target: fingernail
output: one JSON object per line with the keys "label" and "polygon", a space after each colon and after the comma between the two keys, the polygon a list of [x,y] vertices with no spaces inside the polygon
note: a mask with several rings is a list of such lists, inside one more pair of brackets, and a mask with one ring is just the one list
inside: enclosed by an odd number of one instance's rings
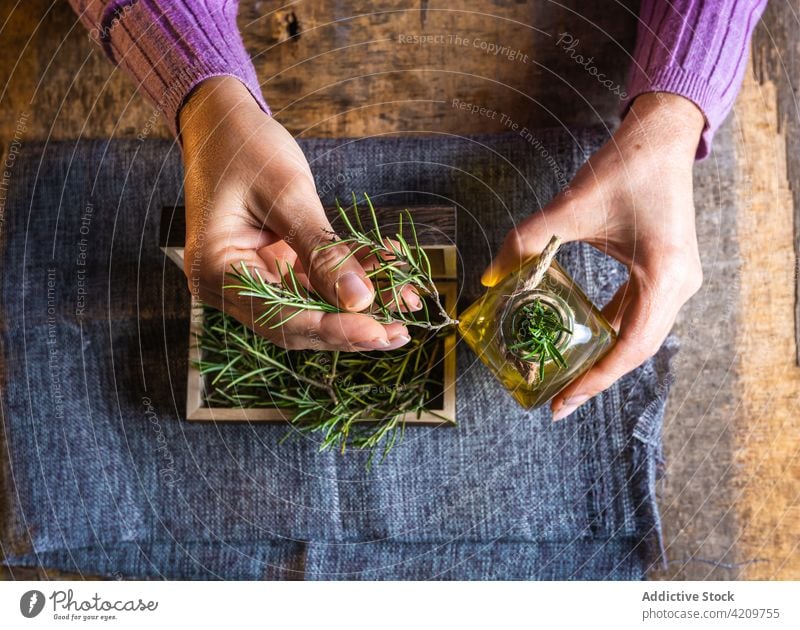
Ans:
{"label": "fingernail", "polygon": [[481,284],[484,286],[489,287],[493,286],[494,282],[493,274],[494,262],[484,272],[481,278]]}
{"label": "fingernail", "polygon": [[410,297],[404,298],[409,308],[413,311],[417,311],[422,309],[422,302],[420,298],[416,293],[412,293]]}
{"label": "fingernail", "polygon": [[390,341],[384,339],[378,338],[367,342],[363,342],[355,343],[354,346],[360,349],[365,350],[383,350],[387,349],[390,345]]}
{"label": "fingernail", "polygon": [[589,396],[581,394],[573,396],[564,400],[561,407],[556,411],[553,412],[552,421],[556,422],[565,418],[574,412],[578,407],[589,399]]}
{"label": "fingernail", "polygon": [[372,298],[372,293],[363,280],[359,275],[353,272],[347,272],[336,281],[335,288],[338,300],[341,307],[348,309],[363,309],[367,307]]}
{"label": "fingernail", "polygon": [[388,350],[392,350],[400,347],[404,345],[410,341],[410,336],[406,334],[401,334],[390,339],[388,345],[385,349]]}

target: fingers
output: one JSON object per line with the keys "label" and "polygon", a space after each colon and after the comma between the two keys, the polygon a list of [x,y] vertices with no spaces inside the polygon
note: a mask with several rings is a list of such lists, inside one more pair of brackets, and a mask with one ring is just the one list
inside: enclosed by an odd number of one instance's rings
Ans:
{"label": "fingers", "polygon": [[[261,317],[264,310],[258,299],[242,296],[234,289],[222,289],[226,285],[225,274],[234,265],[238,266],[244,263],[252,273],[258,273],[270,281],[279,281],[275,271],[275,253],[280,257],[284,254],[280,248],[270,251],[266,261],[254,251],[230,248],[211,256],[209,269],[202,276],[197,286],[199,299],[239,320],[255,332],[288,349],[344,350],[349,351],[392,350],[406,344],[410,339],[407,328],[400,324],[383,325],[367,315],[351,313],[324,313],[286,308],[276,313],[272,319],[266,321]],[[272,326],[285,320],[284,324],[278,327]]]}
{"label": "fingers", "polygon": [[621,322],[632,293],[631,283],[625,282],[616,292],[612,298],[602,310],[603,315],[615,331],[619,331],[621,327]]}
{"label": "fingers", "polygon": [[[413,286],[407,284],[397,291],[386,288],[386,283],[374,282],[372,286],[376,288],[377,293],[375,300],[390,310],[410,312],[422,310],[423,306],[422,299],[417,289]],[[354,250],[354,256],[367,272],[367,276],[378,267],[378,262],[375,255],[364,255],[363,252],[366,248],[361,247]],[[301,261],[295,259],[293,266],[297,277],[306,288],[313,289]],[[294,250],[289,250],[296,256]],[[273,246],[264,249],[273,249]],[[283,267],[285,271],[285,259]],[[261,256],[265,254],[259,252]]]}
{"label": "fingers", "polygon": [[574,193],[566,190],[540,212],[535,212],[509,231],[498,254],[483,274],[481,281],[484,286],[494,286],[510,273],[518,269],[523,262],[532,256],[540,254],[553,235],[557,234],[565,242],[584,239],[598,231],[596,224],[601,218],[599,213],[576,212],[578,200]]}
{"label": "fingers", "polygon": [[[318,199],[314,198],[309,204],[290,213],[295,216],[291,222],[285,215],[270,221],[296,252],[314,290],[329,303],[351,312],[363,311],[369,307],[375,297],[375,290],[365,270],[347,245],[335,242],[331,226]],[[284,207],[279,214],[288,212]]]}
{"label": "fingers", "polygon": [[308,288],[304,273],[297,270],[302,268],[298,263],[296,252],[284,241],[279,241],[257,250],[258,257],[262,259],[267,268],[271,272],[270,281],[279,281],[282,274],[285,274],[288,267],[291,266],[296,272],[296,276],[300,279],[305,280],[304,286]]}
{"label": "fingers", "polygon": [[[279,327],[271,328],[268,322],[257,321],[261,313],[257,300],[250,301],[244,298],[226,295],[224,299],[220,296],[210,292],[203,296],[203,301],[242,322],[255,332],[267,338],[275,344],[290,350],[310,349],[320,351],[331,351],[336,350],[350,352],[382,350],[387,351],[396,349],[411,341],[406,326],[396,323],[382,325],[367,315],[350,313],[323,313],[308,311],[301,312]],[[285,309],[276,315],[279,321],[295,311]]]}
{"label": "fingers", "polygon": [[320,337],[324,342],[337,349],[358,350],[366,351],[373,350],[390,350],[398,348],[410,341],[410,337],[405,326],[396,323],[386,326],[380,324],[367,315],[348,313],[330,313],[322,315],[318,322],[314,322]]}
{"label": "fingers", "polygon": [[421,310],[423,306],[422,300],[414,287],[407,285],[400,290],[395,292],[388,288],[379,288],[379,294],[378,301],[391,311],[415,312]]}
{"label": "fingers", "polygon": [[606,356],[599,361],[588,371],[565,388],[551,404],[554,422],[566,417],[591,398],[611,386],[620,378],[640,365],[657,351],[658,347],[645,346],[638,341],[629,337],[621,337]]}
{"label": "fingers", "polygon": [[[399,291],[396,297],[391,290],[378,288],[380,301],[391,310],[412,312],[421,310],[423,306],[419,292],[412,286],[406,285]],[[361,248],[355,251],[355,256],[359,261],[363,268],[370,272],[378,268],[380,264],[377,255],[373,254],[366,248]],[[400,244],[394,239],[385,238],[384,242],[390,247],[398,248]],[[394,256],[390,251],[381,256],[383,260],[394,260]]]}
{"label": "fingers", "polygon": [[619,336],[611,350],[584,374],[571,383],[555,397],[551,404],[554,421],[563,419],[588,400],[608,388],[624,375],[638,367],[657,352],[672,327],[678,310],[686,300],[681,297],[681,290],[662,281],[656,285],[648,283],[642,276],[641,272],[635,269],[628,283],[622,286],[604,309],[604,313],[615,328],[619,327]]}

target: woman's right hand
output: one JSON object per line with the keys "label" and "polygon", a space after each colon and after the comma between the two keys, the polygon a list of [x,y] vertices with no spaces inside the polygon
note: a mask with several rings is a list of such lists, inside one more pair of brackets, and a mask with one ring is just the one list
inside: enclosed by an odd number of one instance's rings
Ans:
{"label": "woman's right hand", "polygon": [[[318,246],[331,241],[331,228],[319,199],[309,165],[295,140],[278,122],[262,111],[245,86],[234,77],[217,77],[204,81],[192,94],[178,116],[184,154],[186,214],[187,229],[184,268],[193,297],[226,312],[279,345],[291,349],[312,348],[318,350],[391,350],[410,341],[406,327],[396,322],[384,326],[362,312],[372,304],[375,291],[362,265],[353,255],[340,265],[340,261],[351,251],[344,244],[319,251]],[[279,270],[291,263],[301,280],[327,301],[347,312],[339,313],[304,312],[277,329],[255,321],[261,313],[258,302],[239,296],[235,290],[222,288],[231,282],[226,274],[243,263],[272,283],[280,280]],[[405,291],[403,295],[413,308],[419,298]]]}
{"label": "woman's right hand", "polygon": [[629,267],[629,278],[602,311],[620,336],[611,350],[556,395],[551,404],[554,420],[562,419],[656,353],[673,326],[680,308],[702,285],[702,270],[695,228],[692,169],[705,121],[702,111],[691,101],[679,95],[664,93],[646,93],[636,99],[613,137],[582,166],[568,187],[540,212],[536,212],[510,231],[500,252],[482,279],[487,286],[494,286],[529,257],[542,251],[553,233],[560,235],[565,241],[585,241]]}

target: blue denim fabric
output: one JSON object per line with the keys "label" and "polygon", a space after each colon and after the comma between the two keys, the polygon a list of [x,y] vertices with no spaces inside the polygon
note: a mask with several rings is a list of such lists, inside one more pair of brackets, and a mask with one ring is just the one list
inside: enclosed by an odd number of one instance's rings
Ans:
{"label": "blue denim fabric", "polygon": [[[462,343],[458,347],[457,428],[412,427],[386,461],[366,471],[364,453],[318,453],[317,437],[280,442],[286,425],[188,423],[183,419],[187,362],[189,298],[183,273],[158,250],[161,207],[183,203],[179,149],[167,142],[88,141],[24,146],[15,165],[6,208],[2,304],[3,418],[10,460],[4,468],[5,504],[2,544],[6,562],[121,577],[275,579],[641,579],[658,554],[659,529],[654,486],[660,458],[660,423],[670,382],[671,339],[655,357],[562,423],[552,424],[548,410],[522,411]],[[542,131],[538,149],[517,135],[467,138],[438,137],[303,141],[324,202],[366,190],[380,204],[446,203],[457,205],[462,308],[480,294],[479,276],[512,223],[545,204],[604,138],[600,131]],[[606,302],[626,276],[623,267],[585,244],[565,245],[557,257],[598,304]]]}

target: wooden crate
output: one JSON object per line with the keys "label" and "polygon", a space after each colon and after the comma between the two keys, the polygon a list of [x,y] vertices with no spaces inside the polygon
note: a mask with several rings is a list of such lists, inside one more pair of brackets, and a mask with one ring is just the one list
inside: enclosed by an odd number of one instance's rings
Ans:
{"label": "wooden crate", "polygon": [[[433,274],[444,305],[451,317],[456,317],[457,286],[456,281],[457,275],[455,235],[455,208],[451,206],[418,206],[408,208],[415,222],[419,242],[430,258]],[[188,348],[189,360],[187,383],[186,418],[191,421],[256,422],[281,422],[291,418],[291,410],[272,408],[251,408],[211,407],[206,404],[206,381],[195,365],[202,357],[197,341],[203,325],[203,305],[193,298],[191,306],[191,323]],[[409,414],[405,421],[410,424],[454,424],[456,419],[455,393],[456,389],[456,334],[454,329],[443,341],[443,391],[436,398],[441,404],[431,408],[432,413]],[[184,211],[182,207],[165,207],[162,213],[160,245],[165,254],[183,270],[184,242]],[[385,235],[393,235],[397,230],[397,218],[404,207],[382,207],[375,210],[381,230]],[[325,208],[332,225],[336,230],[341,219],[334,208]]]}

